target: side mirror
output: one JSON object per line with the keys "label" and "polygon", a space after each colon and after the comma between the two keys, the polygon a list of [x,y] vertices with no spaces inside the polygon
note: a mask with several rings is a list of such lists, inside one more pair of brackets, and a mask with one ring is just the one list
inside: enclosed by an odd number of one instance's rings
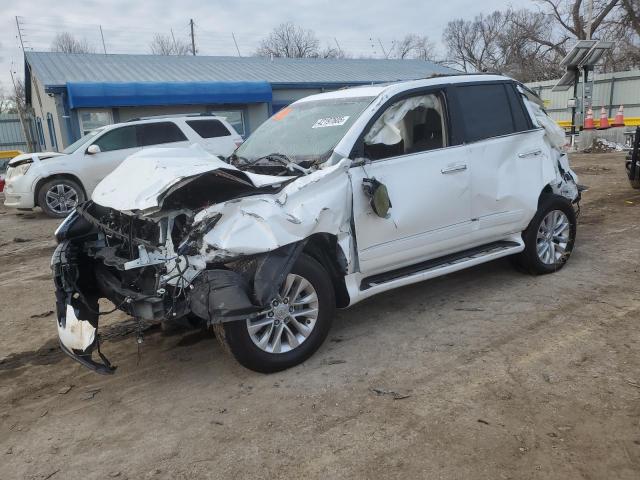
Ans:
{"label": "side mirror", "polygon": [[92,144],[87,148],[86,153],[92,155],[102,152],[99,146],[95,144]]}
{"label": "side mirror", "polygon": [[387,187],[383,184],[374,178],[365,178],[363,181],[363,190],[370,200],[370,204],[375,214],[382,218],[387,218],[389,211],[392,207],[391,201],[389,197]]}

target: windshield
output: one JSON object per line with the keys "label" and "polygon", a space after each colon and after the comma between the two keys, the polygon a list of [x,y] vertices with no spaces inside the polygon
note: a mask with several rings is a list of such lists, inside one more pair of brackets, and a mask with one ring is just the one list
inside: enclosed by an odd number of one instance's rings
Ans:
{"label": "windshield", "polygon": [[302,102],[290,105],[275,114],[258,128],[235,152],[235,156],[251,161],[273,154],[278,154],[286,157],[297,163],[306,162],[314,162],[327,159],[336,145],[359,116],[375,97],[355,97]]}
{"label": "windshield", "polygon": [[104,128],[99,128],[89,132],[78,140],[66,147],[61,153],[67,154],[71,154],[75,152],[79,148],[90,140],[94,138],[104,130]]}

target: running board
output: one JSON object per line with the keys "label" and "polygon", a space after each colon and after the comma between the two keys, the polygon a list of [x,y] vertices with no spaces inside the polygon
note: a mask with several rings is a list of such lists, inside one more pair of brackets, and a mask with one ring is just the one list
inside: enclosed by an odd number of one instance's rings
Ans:
{"label": "running board", "polygon": [[497,241],[477,247],[412,265],[391,271],[363,278],[360,284],[360,291],[366,291],[377,287],[384,290],[440,276],[509,255],[521,252],[524,248],[524,243],[515,241]]}

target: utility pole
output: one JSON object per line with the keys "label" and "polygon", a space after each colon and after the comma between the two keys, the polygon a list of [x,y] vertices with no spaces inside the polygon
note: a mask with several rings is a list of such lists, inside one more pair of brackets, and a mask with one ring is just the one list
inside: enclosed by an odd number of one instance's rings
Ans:
{"label": "utility pole", "polygon": [[172,27],[170,30],[173,43],[174,49],[177,55],[178,50],[177,45],[174,34]]}
{"label": "utility pole", "polygon": [[[587,108],[586,102],[589,100],[589,108],[591,108],[593,91],[593,83],[595,76],[595,66],[591,67],[592,73],[592,81],[590,85],[588,84],[589,74],[589,66],[585,65],[583,73],[582,98],[581,108],[582,112],[581,119],[583,126]],[[587,4],[587,17],[588,21],[587,40],[591,40],[592,33],[593,13],[593,0],[589,0]]]}
{"label": "utility pole", "polygon": [[241,57],[241,54],[236,40],[234,32],[232,32],[232,36],[237,52],[239,57]]}
{"label": "utility pole", "polygon": [[18,32],[19,39],[23,53],[25,51],[24,49],[24,45],[23,38],[21,30],[18,16],[15,16],[16,23]]}
{"label": "utility pole", "polygon": [[384,55],[387,60],[389,58],[387,53],[379,37],[378,39],[379,45],[380,45]]}
{"label": "utility pole", "polygon": [[107,54],[104,37],[102,27],[100,24],[99,27],[101,36],[104,53],[105,55]]}
{"label": "utility pole", "polygon": [[17,86],[13,72],[13,68],[11,68],[10,73],[12,81],[14,88],[14,95],[16,103],[16,107],[20,121],[27,146],[28,153],[31,153],[35,151],[35,143],[31,137],[31,133],[29,128],[27,126],[27,121],[23,107],[17,94]]}
{"label": "utility pole", "polygon": [[195,57],[196,53],[195,41],[194,32],[194,23],[193,19],[190,19],[190,29],[191,39],[192,49],[192,53]]}

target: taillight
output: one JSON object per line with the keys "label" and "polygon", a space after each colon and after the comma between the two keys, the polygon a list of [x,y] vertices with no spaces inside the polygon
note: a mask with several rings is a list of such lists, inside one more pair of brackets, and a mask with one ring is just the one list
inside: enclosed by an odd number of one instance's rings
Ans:
{"label": "taillight", "polygon": [[240,139],[234,141],[236,148],[240,146],[241,144],[242,146],[243,141],[244,140]]}
{"label": "taillight", "polygon": [[0,178],[0,192],[3,192],[5,184],[5,180],[4,178]]}

